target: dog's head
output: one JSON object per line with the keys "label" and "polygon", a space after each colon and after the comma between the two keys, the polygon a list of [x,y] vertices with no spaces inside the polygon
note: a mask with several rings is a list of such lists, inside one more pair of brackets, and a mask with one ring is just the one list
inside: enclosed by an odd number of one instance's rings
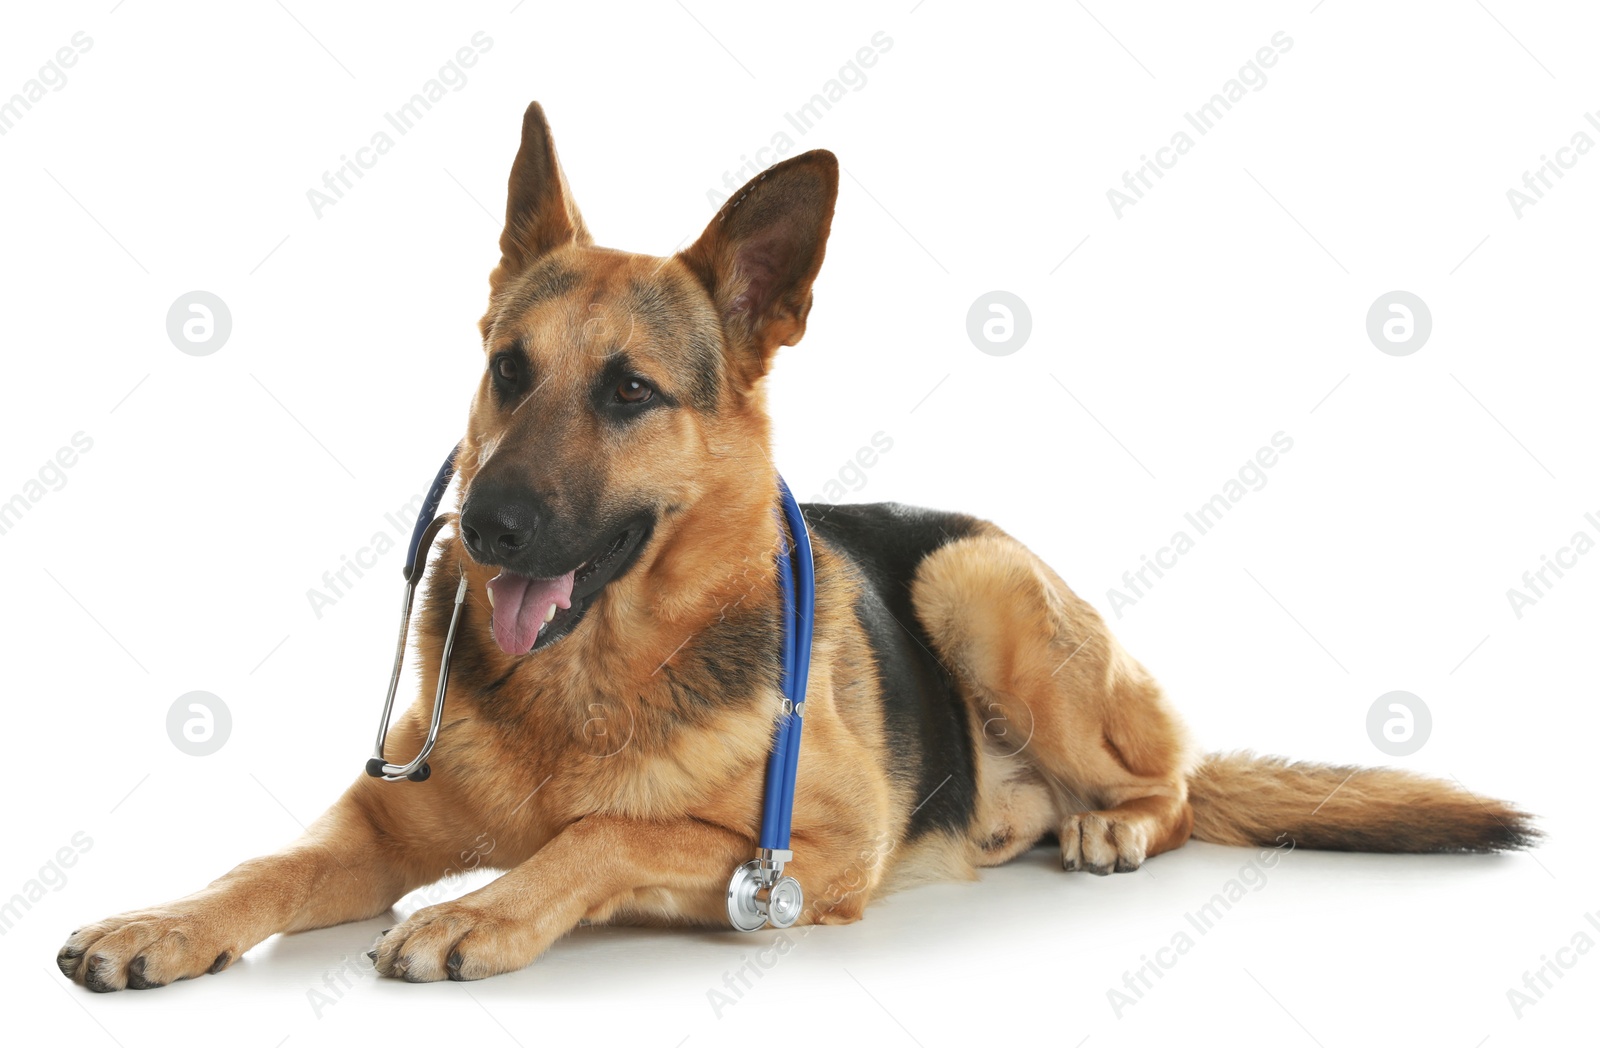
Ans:
{"label": "dog's head", "polygon": [[718,522],[742,527],[753,512],[771,515],[772,475],[761,383],[778,348],[801,339],[812,300],[812,284],[822,262],[837,190],[837,160],[827,151],[812,151],[771,167],[728,201],[693,246],[667,259],[595,247],[566,184],[541,107],[534,102],[524,116],[521,145],[511,172],[500,262],[490,275],[490,307],[480,323],[486,367],[473,402],[460,465],[462,484],[461,541],[474,562],[500,570],[489,586],[495,641],[507,654],[524,654],[570,634],[607,587],[660,561],[664,546],[696,529],[714,543]]}

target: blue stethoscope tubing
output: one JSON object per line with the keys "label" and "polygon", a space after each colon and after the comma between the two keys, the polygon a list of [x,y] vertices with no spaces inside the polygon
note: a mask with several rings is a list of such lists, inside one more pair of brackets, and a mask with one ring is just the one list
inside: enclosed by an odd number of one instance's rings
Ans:
{"label": "blue stethoscope tubing", "polygon": [[804,516],[786,483],[778,478],[785,534],[777,558],[783,606],[782,629],[782,688],[785,700],[773,750],[769,758],[759,848],[775,851],[789,849],[804,706],[810,662],[814,617],[815,595],[814,560]]}
{"label": "blue stethoscope tubing", "polygon": [[[800,507],[781,475],[778,479],[781,507],[780,546],[776,557],[782,606],[780,683],[784,699],[767,768],[757,858],[736,868],[728,890],[729,919],[736,929],[750,931],[770,923],[782,929],[795,923],[804,899],[797,880],[783,875],[784,864],[792,857],[789,851],[803,716],[811,656],[815,606],[814,562],[808,527]],[[389,781],[424,781],[431,775],[427,758],[435,746],[442,719],[453,644],[467,587],[465,571],[461,575],[443,648],[430,726],[421,751],[403,766],[388,762],[383,752],[402,668],[416,588],[424,573],[426,551],[453,516],[436,512],[455,473],[459,446],[451,449],[427,491],[409,542],[403,572],[406,588],[397,649],[373,755],[365,767],[369,775]]]}

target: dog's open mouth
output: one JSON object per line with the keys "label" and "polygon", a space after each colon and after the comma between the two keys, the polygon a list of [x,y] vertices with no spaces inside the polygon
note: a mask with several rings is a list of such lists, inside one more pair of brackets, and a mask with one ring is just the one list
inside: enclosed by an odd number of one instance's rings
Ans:
{"label": "dog's open mouth", "polygon": [[491,607],[491,631],[496,644],[509,655],[527,654],[564,636],[574,628],[602,589],[629,567],[649,530],[648,522],[635,522],[612,536],[596,555],[587,558],[571,571],[555,578],[537,578],[504,571],[488,583],[488,597]]}

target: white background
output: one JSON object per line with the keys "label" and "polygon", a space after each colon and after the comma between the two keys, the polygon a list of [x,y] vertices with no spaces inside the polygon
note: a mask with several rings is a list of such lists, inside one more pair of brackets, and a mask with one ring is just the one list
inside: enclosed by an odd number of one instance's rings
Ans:
{"label": "white background", "polygon": [[[1600,956],[1590,952],[1518,1018],[1506,991],[1593,926],[1594,643],[1600,556],[1587,556],[1518,619],[1505,594],[1597,512],[1593,282],[1600,158],[1589,154],[1519,218],[1506,196],[1600,106],[1593,14],[1577,4],[1411,3],[958,5],[947,0],[768,9],[702,0],[611,10],[510,0],[410,8],[98,1],[9,11],[0,41],[0,97],[16,90],[80,29],[94,45],[0,141],[5,353],[0,501],[17,493],[80,430],[94,445],[1,541],[9,781],[0,898],[22,889],[78,831],[93,844],[0,940],[9,1030],[84,1045],[417,1043],[706,1045],[828,1038],[935,1047],[1034,1031],[1044,1044],[1159,1044],[1249,1036],[1283,1044],[1553,1044],[1593,1037]],[[1252,856],[1200,843],[1117,878],[1064,875],[1044,849],[971,885],[931,886],[875,904],[862,924],[807,934],[720,1018],[706,995],[773,935],[582,930],[523,972],[468,986],[359,979],[319,1016],[308,998],[329,969],[364,951],[385,920],[270,941],[225,974],[146,993],[97,996],[66,984],[51,963],[63,937],[82,922],[192,891],[243,858],[281,846],[360,773],[387,670],[400,583],[396,551],[317,618],[306,592],[388,526],[459,436],[481,359],[475,343],[522,109],[543,101],[578,200],[599,243],[664,255],[698,232],[713,212],[706,192],[781,131],[837,153],[847,173],[806,341],[781,355],[771,387],[779,463],[798,492],[814,493],[880,430],[894,443],[851,497],[967,509],[997,521],[1043,554],[1163,681],[1205,746],[1408,767],[1515,800],[1541,815],[1551,840],[1535,854],[1482,858],[1293,854],[1120,1018],[1106,997]],[[1147,596],[1116,618],[1106,595],[1279,430],[1295,447]],[[481,29],[493,48],[337,205],[315,216],[306,194]],[[1105,195],[1281,30],[1294,46],[1146,197],[1118,219]],[[1395,688],[1423,698],[1434,729],[1415,755],[1388,759],[1367,737],[1367,708]],[[980,354],[965,332],[968,306],[998,288],[1029,303],[1032,337],[1009,357]],[[195,288],[223,297],[234,329],[214,356],[182,355],[166,335],[167,308]],[[1426,300],[1434,330],[1414,355],[1380,354],[1364,329],[1369,305],[1397,288]],[[226,701],[233,734],[216,756],[190,757],[167,739],[173,699],[198,688]],[[865,78],[802,137],[784,122],[881,30],[893,43]]]}

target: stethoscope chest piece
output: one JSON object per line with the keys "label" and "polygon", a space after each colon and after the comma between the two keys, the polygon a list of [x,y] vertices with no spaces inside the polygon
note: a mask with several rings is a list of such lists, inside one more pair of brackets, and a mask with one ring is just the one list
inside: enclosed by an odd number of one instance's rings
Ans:
{"label": "stethoscope chest piece", "polygon": [[780,853],[782,857],[775,862],[767,858],[750,860],[736,869],[727,889],[727,913],[733,929],[747,932],[757,930],[768,924],[781,930],[794,925],[803,911],[804,895],[799,882],[793,876],[781,876],[782,863],[788,859],[788,853]]}

